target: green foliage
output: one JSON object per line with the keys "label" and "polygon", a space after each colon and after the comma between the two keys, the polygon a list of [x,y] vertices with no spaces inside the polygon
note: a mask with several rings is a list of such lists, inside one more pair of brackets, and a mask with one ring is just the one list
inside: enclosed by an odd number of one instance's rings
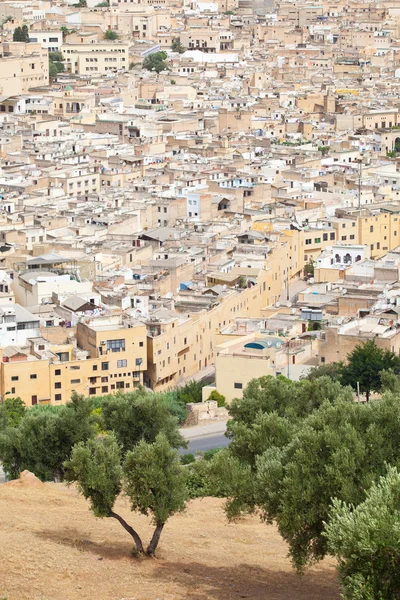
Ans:
{"label": "green foliage", "polygon": [[154,71],[159,73],[165,70],[170,70],[165,61],[167,57],[166,52],[160,51],[146,56],[143,62],[143,68],[150,71]]}
{"label": "green foliage", "polygon": [[171,48],[174,51],[180,53],[184,53],[186,49],[184,47],[181,42],[179,37],[175,37],[172,41]]}
{"label": "green foliage", "polygon": [[116,396],[109,396],[104,399],[102,410],[102,429],[109,431],[113,431],[124,455],[130,450],[132,450],[141,439],[150,443],[154,442],[159,433],[163,433],[173,448],[186,447],[186,442],[180,434],[177,427],[178,421],[176,417],[172,416],[167,406],[161,400],[159,395],[147,392],[142,388],[132,393]]}
{"label": "green foliage", "polygon": [[322,154],[323,156],[327,154],[329,151],[329,146],[319,146],[318,149]]}
{"label": "green foliage", "polygon": [[193,453],[187,453],[180,456],[180,460],[181,464],[186,465],[196,462],[196,459]]}
{"label": "green foliage", "polygon": [[117,32],[112,30],[107,30],[104,34],[104,39],[113,41],[119,39],[119,36]]}
{"label": "green foliage", "polygon": [[6,398],[2,404],[0,404],[0,431],[6,428],[7,426],[12,427],[17,427],[21,421],[24,416],[26,411],[26,407],[24,402],[18,397],[14,398]]}
{"label": "green foliage", "polygon": [[311,369],[306,376],[305,379],[312,381],[321,377],[330,377],[334,381],[340,382],[341,378],[340,370],[341,364],[339,363],[329,363],[325,364],[322,364]]}
{"label": "green foliage", "polygon": [[400,596],[400,474],[396,468],[390,468],[387,475],[371,486],[364,501],[356,507],[335,498],[329,517],[329,522],[325,525],[329,551],[337,557],[339,562],[339,572],[345,600],[397,600]]}
{"label": "green foliage", "polygon": [[397,154],[396,150],[392,150],[394,151],[388,151],[386,155],[389,158],[396,158]]}
{"label": "green foliage", "polygon": [[85,444],[79,443],[73,448],[71,459],[65,462],[66,478],[68,482],[77,482],[79,491],[90,501],[91,509],[97,518],[110,517],[117,519],[134,540],[135,544],[134,555],[145,552],[139,535],[121,516],[114,512],[115,501],[122,490],[129,499],[132,510],[151,517],[156,527],[146,553],[154,555],[164,525],[170,516],[185,509],[188,494],[185,469],[180,463],[177,451],[171,447],[165,434],[158,434],[155,441],[150,444],[141,439],[135,447],[124,456],[115,436],[111,434],[88,440]]}
{"label": "green foliage", "polygon": [[20,472],[26,469],[32,472],[42,480],[62,479],[64,475],[63,463],[70,455],[74,445],[95,435],[95,425],[92,417],[90,404],[81,397],[74,394],[70,403],[61,407],[58,411],[34,410],[27,411],[17,427],[6,427],[0,434],[0,459],[3,463],[4,470],[11,478],[17,478]]}
{"label": "green foliage", "polygon": [[216,390],[213,390],[210,394],[208,398],[208,401],[216,401],[219,408],[220,407],[224,407],[225,405],[225,397]]}
{"label": "green foliage", "polygon": [[22,42],[29,43],[29,30],[26,24],[21,27],[18,27],[14,30],[13,35],[13,41],[16,42]]}
{"label": "green foliage", "polygon": [[363,344],[357,346],[347,357],[347,363],[341,367],[341,380],[344,385],[350,385],[353,389],[357,390],[357,383],[359,381],[360,391],[365,394],[368,401],[371,391],[379,392],[382,389],[381,372],[390,369],[395,373],[400,373],[400,358],[388,350],[384,350],[377,346],[373,340],[369,340]]}
{"label": "green foliage", "polygon": [[96,8],[109,7],[109,1],[107,0],[105,0],[96,5]]}
{"label": "green foliage", "polygon": [[310,259],[308,263],[305,265],[304,270],[305,274],[309,277],[314,277],[314,269],[315,265],[314,261]]}
{"label": "green foliage", "polygon": [[238,281],[238,285],[240,289],[245,289],[247,287],[246,280],[244,276],[240,276]]}
{"label": "green foliage", "polygon": [[276,522],[282,536],[288,544],[293,563],[299,571],[326,555],[327,541],[324,535],[324,522],[328,522],[333,498],[356,505],[365,500],[365,494],[377,477],[385,473],[387,464],[397,464],[400,458],[400,393],[387,392],[380,401],[369,404],[354,403],[350,388],[345,388],[328,376],[319,376],[312,379],[292,382],[282,377],[275,378],[267,377],[251,381],[245,390],[243,400],[233,402],[229,410],[233,419],[228,425],[228,434],[232,439],[230,447],[218,453],[211,462],[214,478],[219,476],[224,494],[228,498],[226,510],[229,518],[234,519],[247,512],[258,511],[265,522]]}
{"label": "green foliage", "polygon": [[149,444],[142,440],[138,443],[134,449],[127,454],[123,469],[125,482],[124,489],[130,500],[132,510],[137,511],[144,515],[151,516],[155,525],[162,525],[174,514],[184,510],[188,496],[188,492],[186,487],[184,467],[180,464],[177,451],[171,447],[167,438],[163,433],[156,437],[154,442]]}
{"label": "green foliage", "polygon": [[73,6],[79,8],[86,8],[87,6],[87,0],[79,0],[79,2],[72,5]]}
{"label": "green foliage", "polygon": [[203,455],[203,459],[206,461],[211,461],[214,457],[214,456],[218,454],[222,449],[221,447],[217,447],[205,451]]}
{"label": "green foliage", "polygon": [[186,403],[185,403],[184,399],[178,397],[177,391],[168,391],[170,392],[159,393],[158,396],[161,403],[167,408],[171,415],[177,419],[179,424],[183,424],[185,422],[187,415]]}
{"label": "green foliage", "polygon": [[221,497],[223,496],[220,484],[220,479],[219,472],[216,476],[213,467],[213,460],[207,461],[202,458],[186,466],[186,484],[190,498],[194,498],[210,496]]}
{"label": "green foliage", "polygon": [[57,51],[53,51],[55,52],[49,52],[49,60],[53,61],[54,62],[60,62],[64,61],[64,58],[61,52]]}
{"label": "green foliage", "polygon": [[61,26],[60,30],[63,36],[63,41],[65,41],[67,36],[71,34],[76,32],[76,30],[74,29],[69,30],[66,26]]}
{"label": "green foliage", "polygon": [[66,478],[68,482],[77,481],[79,490],[86,499],[90,500],[90,507],[96,517],[108,517],[112,511],[115,501],[121,490],[122,473],[121,460],[121,453],[114,435],[109,435],[88,440],[85,444],[81,442],[74,446],[70,460],[65,462]]}
{"label": "green foliage", "polygon": [[170,81],[171,85],[175,85],[176,83],[176,81],[172,79]]}
{"label": "green foliage", "polygon": [[198,403],[202,401],[202,388],[206,385],[204,382],[191,380],[183,386],[177,388],[177,399],[179,403],[185,405],[189,403]]}

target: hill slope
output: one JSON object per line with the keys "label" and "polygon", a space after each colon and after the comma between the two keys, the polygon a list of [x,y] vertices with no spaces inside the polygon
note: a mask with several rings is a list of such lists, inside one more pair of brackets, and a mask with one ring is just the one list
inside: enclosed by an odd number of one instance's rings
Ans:
{"label": "hill slope", "polygon": [[[137,561],[130,558],[130,538],[116,521],[110,519],[96,520],[89,511],[86,503],[73,488],[68,488],[61,484],[37,484],[28,479],[25,483],[0,485],[0,596],[12,600],[233,600],[245,598],[253,600],[339,600],[339,593],[335,581],[335,572],[327,561],[313,569],[302,578],[296,577],[286,556],[287,548],[274,528],[261,524],[257,518],[249,518],[237,525],[228,525],[223,514],[222,501],[210,498],[193,501],[186,513],[171,520],[162,537],[157,560],[145,559]],[[121,499],[117,509],[149,539],[150,531],[147,518],[130,515],[127,503]]]}

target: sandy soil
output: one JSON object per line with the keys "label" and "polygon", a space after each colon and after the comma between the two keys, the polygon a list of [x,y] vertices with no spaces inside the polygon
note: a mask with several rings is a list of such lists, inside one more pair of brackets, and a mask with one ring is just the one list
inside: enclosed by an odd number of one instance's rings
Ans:
{"label": "sandy soil", "polygon": [[[220,500],[210,498],[193,501],[185,514],[174,517],[166,526],[160,545],[157,559],[135,560],[129,557],[132,545],[128,535],[114,519],[97,519],[89,512],[87,503],[76,491],[61,484],[38,484],[27,479],[24,484],[0,485],[0,599],[15,600],[176,600],[339,600],[332,561],[325,561],[300,578],[295,575],[286,556],[287,549],[274,527],[265,526],[255,517],[234,525],[227,525]],[[116,509],[139,530],[147,541],[151,535],[147,518],[131,514],[126,501],[121,498]]]}

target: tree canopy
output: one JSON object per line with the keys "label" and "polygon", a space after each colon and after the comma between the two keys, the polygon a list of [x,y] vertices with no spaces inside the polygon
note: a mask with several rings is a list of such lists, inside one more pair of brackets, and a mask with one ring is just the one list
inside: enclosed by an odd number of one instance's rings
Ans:
{"label": "tree canopy", "polygon": [[[70,460],[65,463],[68,482],[76,481],[81,492],[90,502],[91,509],[96,516],[102,518],[106,517],[115,518],[133,538],[136,553],[154,555],[163,529],[167,521],[172,515],[185,509],[188,493],[186,486],[185,468],[179,462],[177,451],[171,447],[165,434],[159,434],[151,444],[143,440],[139,441],[134,449],[128,452],[125,458],[113,434],[89,440],[86,444],[80,443],[74,447]],[[138,532],[121,517],[113,508],[118,496],[122,490],[129,499],[132,510],[151,517],[155,527],[152,537],[145,552],[142,540]]]}
{"label": "tree canopy", "polygon": [[400,394],[387,391],[379,401],[361,404],[354,402],[351,390],[328,377],[324,376],[311,380],[293,382],[281,377],[276,378],[266,377],[250,382],[241,401],[234,401],[229,409],[232,418],[227,431],[232,440],[229,448],[219,452],[213,461],[213,473],[222,483],[227,500],[226,510],[229,518],[235,518],[247,512],[258,512],[264,521],[276,523],[283,538],[288,542],[290,555],[294,565],[299,571],[325,556],[328,551],[327,540],[324,534],[324,523],[328,521],[333,499],[357,505],[365,500],[366,492],[377,478],[385,473],[387,464],[397,464],[400,455]]}
{"label": "tree canopy", "polygon": [[104,34],[104,39],[113,41],[119,39],[119,36],[117,32],[112,30],[106,30]]}
{"label": "tree canopy", "polygon": [[13,41],[16,42],[22,42],[29,43],[29,30],[27,25],[23,25],[22,27],[18,27],[14,30],[13,35]]}
{"label": "tree canopy", "polygon": [[368,401],[372,391],[378,392],[382,389],[381,372],[389,369],[396,373],[400,373],[400,358],[390,351],[384,350],[377,346],[374,340],[369,340],[363,344],[359,345],[348,355],[346,364],[341,366],[340,374],[343,385],[350,385],[353,389],[357,390],[357,382],[359,383],[360,391],[365,394]]}
{"label": "tree canopy", "polygon": [[397,600],[400,596],[400,472],[392,466],[385,477],[381,477],[379,482],[373,484],[366,494],[365,500],[357,506],[334,499],[325,533],[328,540],[328,547],[331,553],[337,556],[339,563],[339,572],[345,600]]}
{"label": "tree canopy", "polygon": [[154,71],[158,73],[165,70],[166,71],[170,69],[165,61],[167,57],[167,53],[163,51],[158,51],[160,52],[153,53],[145,57],[143,64],[143,68],[150,71]]}

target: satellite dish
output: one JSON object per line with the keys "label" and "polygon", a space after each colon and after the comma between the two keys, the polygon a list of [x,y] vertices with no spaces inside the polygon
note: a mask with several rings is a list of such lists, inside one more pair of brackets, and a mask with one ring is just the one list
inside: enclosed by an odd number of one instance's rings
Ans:
{"label": "satellite dish", "polygon": [[312,284],[316,281],[315,280],[312,276],[309,280],[309,283]]}
{"label": "satellite dish", "polygon": [[278,308],[280,307],[280,302],[277,302],[275,306]]}

